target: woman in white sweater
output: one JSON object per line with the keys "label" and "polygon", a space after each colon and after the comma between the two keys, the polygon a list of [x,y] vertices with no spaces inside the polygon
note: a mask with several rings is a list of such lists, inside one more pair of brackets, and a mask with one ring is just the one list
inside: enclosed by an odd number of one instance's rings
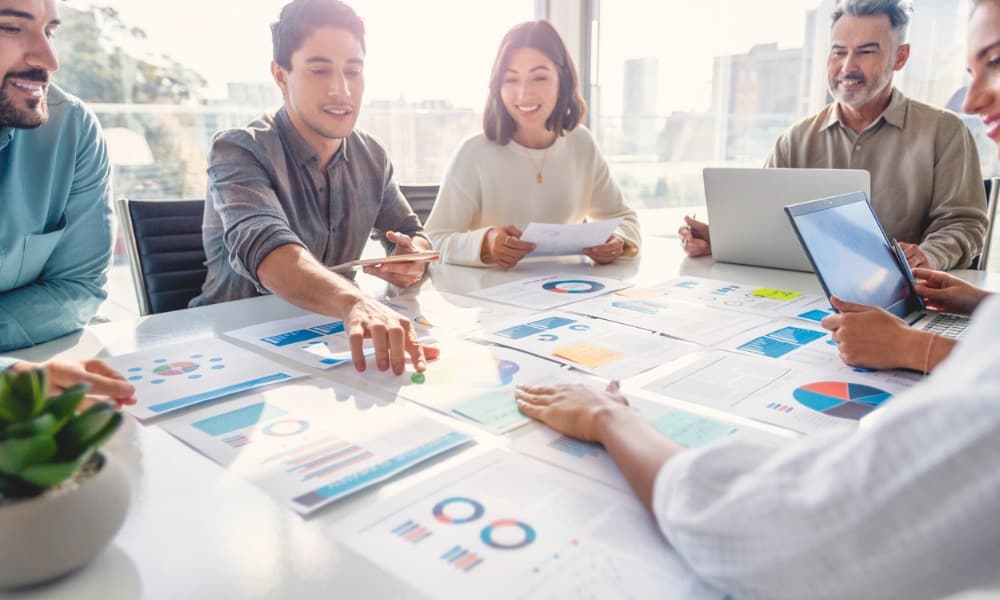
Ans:
{"label": "woman in white sweater", "polygon": [[600,265],[639,253],[639,226],[635,211],[627,206],[591,133],[580,124],[587,110],[580,93],[577,73],[562,39],[547,21],[532,21],[515,26],[503,39],[492,70],[489,96],[484,116],[484,132],[464,141],[453,156],[425,229],[436,249],[440,250],[444,261],[459,265],[514,267],[535,245],[520,240],[521,231],[530,221],[546,223],[576,223],[624,217],[623,222],[606,243],[583,250],[586,255]]}

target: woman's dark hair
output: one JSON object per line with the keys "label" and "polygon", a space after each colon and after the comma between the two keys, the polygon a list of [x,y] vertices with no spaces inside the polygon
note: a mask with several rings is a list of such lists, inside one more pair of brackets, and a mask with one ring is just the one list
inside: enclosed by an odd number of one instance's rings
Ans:
{"label": "woman's dark hair", "polygon": [[365,52],[364,23],[351,7],[338,0],[295,0],[282,8],[278,21],[271,25],[273,46],[273,60],[286,70],[291,70],[291,57],[301,46],[304,40],[317,29],[323,27],[336,27],[349,30],[359,41]]}
{"label": "woman's dark hair", "polygon": [[489,87],[489,95],[484,113],[483,126],[486,137],[500,145],[506,145],[511,139],[516,128],[515,122],[504,106],[501,96],[501,89],[510,58],[514,51],[523,48],[530,48],[545,54],[557,67],[559,82],[559,90],[555,108],[546,122],[546,128],[560,135],[575,128],[585,118],[586,106],[581,94],[577,72],[565,44],[553,26],[545,20],[520,23],[510,30],[502,40],[492,69]]}

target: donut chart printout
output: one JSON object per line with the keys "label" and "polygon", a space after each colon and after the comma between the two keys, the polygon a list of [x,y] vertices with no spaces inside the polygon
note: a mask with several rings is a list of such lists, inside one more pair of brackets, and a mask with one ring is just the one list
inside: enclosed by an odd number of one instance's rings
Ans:
{"label": "donut chart printout", "polygon": [[125,377],[136,389],[137,403],[123,408],[138,419],[145,420],[228,396],[301,377],[305,374],[216,338],[215,337],[106,358],[106,362]]}
{"label": "donut chart printout", "polygon": [[429,596],[436,598],[577,598],[581,589],[590,597],[631,597],[722,598],[720,594],[703,584],[683,565],[635,496],[535,460],[495,450],[471,460],[388,499],[383,499],[331,528],[331,533],[344,544]]}
{"label": "donut chart printout", "polygon": [[555,308],[629,287],[631,284],[619,280],[596,277],[565,274],[529,278],[471,292],[470,296],[536,310],[543,310]]}

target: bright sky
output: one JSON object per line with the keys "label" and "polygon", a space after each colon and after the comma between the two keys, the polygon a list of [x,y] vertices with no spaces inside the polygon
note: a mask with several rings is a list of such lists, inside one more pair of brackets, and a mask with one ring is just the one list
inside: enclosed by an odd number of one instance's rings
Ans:
{"label": "bright sky", "polygon": [[620,115],[625,59],[644,57],[659,57],[658,113],[665,114],[675,111],[707,111],[711,100],[711,83],[714,57],[746,53],[753,45],[778,42],[779,48],[803,47],[806,11],[820,6],[821,0],[769,0],[765,2],[746,2],[735,0],[704,0],[677,2],[650,2],[646,0],[614,0],[601,3],[601,52],[602,112]]}

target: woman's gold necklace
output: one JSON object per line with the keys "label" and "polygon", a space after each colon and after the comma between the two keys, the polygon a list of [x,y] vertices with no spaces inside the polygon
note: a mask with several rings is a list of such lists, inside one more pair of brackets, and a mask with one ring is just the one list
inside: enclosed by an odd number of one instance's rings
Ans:
{"label": "woman's gold necklace", "polygon": [[541,157],[541,161],[540,165],[536,164],[534,157],[529,154],[529,160],[531,160],[532,165],[536,172],[536,184],[542,184],[544,180],[543,173],[544,166],[547,155],[547,151],[551,146],[545,148],[543,152]]}

